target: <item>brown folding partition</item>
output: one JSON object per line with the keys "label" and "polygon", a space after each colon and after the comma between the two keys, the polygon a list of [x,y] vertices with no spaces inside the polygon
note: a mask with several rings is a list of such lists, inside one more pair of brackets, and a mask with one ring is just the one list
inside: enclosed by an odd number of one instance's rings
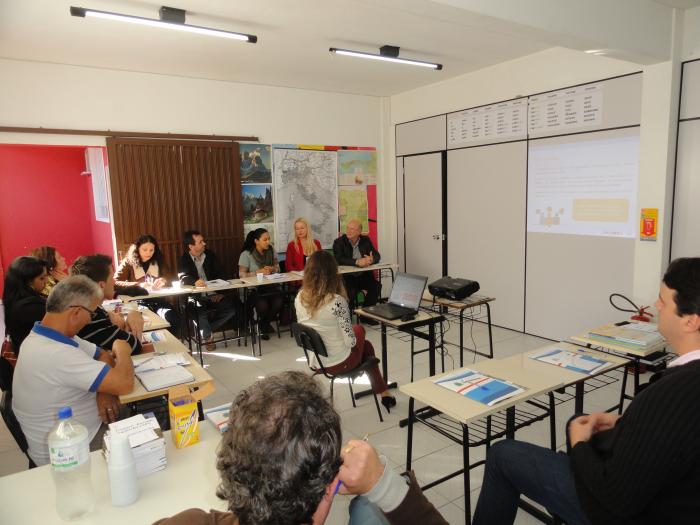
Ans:
{"label": "brown folding partition", "polygon": [[230,141],[151,140],[120,138],[107,138],[113,218],[117,249],[120,257],[125,254],[130,244],[141,234],[150,233],[158,240],[170,273],[174,275],[178,259],[183,252],[182,235],[186,229],[198,229],[203,233],[209,248],[213,250],[232,277],[237,274],[237,262],[243,242],[243,224],[238,143]]}

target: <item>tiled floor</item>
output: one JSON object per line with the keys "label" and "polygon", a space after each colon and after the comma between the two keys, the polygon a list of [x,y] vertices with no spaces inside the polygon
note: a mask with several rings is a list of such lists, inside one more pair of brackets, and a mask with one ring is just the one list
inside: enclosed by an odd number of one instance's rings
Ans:
{"label": "tiled floor", "polygon": [[[263,357],[251,358],[250,347],[240,347],[234,344],[207,354],[204,361],[215,380],[216,392],[204,401],[205,408],[231,401],[235,394],[258,378],[274,372],[289,369],[307,370],[302,351],[297,347],[286,332],[281,339],[274,337],[263,345]],[[401,471],[405,470],[406,452],[406,430],[399,427],[399,420],[407,415],[407,398],[397,391],[397,407],[388,415],[384,410],[384,423],[379,422],[374,404],[370,398],[359,399],[357,408],[352,407],[347,387],[342,384],[336,385],[335,406],[341,415],[344,439],[369,435],[370,442],[387,457],[391,467]],[[413,448],[413,467],[420,481],[426,483],[454,470],[462,461],[461,448],[449,440],[424,427],[416,427]],[[451,524],[464,524],[464,493],[461,476],[426,491],[428,497]],[[495,357],[505,357],[546,345],[550,341],[495,327],[493,332]],[[409,343],[389,336],[388,362],[390,378],[400,384],[409,382],[410,374]],[[0,476],[26,469],[26,459],[19,451],[4,424],[0,421]],[[592,411],[606,408],[614,404],[619,394],[619,382],[586,397],[586,411]],[[549,442],[548,422],[544,421],[519,431],[516,437],[547,446]],[[488,351],[487,331],[484,325],[476,323],[472,327],[465,325],[465,341],[471,345],[472,337],[481,351]],[[347,524],[348,497],[337,497],[327,523],[331,525]],[[573,412],[573,401],[560,405],[557,413],[559,445],[563,445],[563,424]],[[476,503],[483,473],[483,466],[471,471],[472,491],[470,495],[472,510]],[[427,354],[416,356],[415,378],[427,376]],[[459,361],[458,348],[450,346],[446,358],[446,368]],[[367,334],[380,355],[380,341],[378,329],[370,327]],[[533,524],[539,522],[521,511],[515,521],[519,524]],[[457,326],[454,322],[446,336],[447,341],[458,341]],[[471,461],[484,457],[483,447],[471,450]],[[484,358],[467,352],[465,356],[465,365]]]}

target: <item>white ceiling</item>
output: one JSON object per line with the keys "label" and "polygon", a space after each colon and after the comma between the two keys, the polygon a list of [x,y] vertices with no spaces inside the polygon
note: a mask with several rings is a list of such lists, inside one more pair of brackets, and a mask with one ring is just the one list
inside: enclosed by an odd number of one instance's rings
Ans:
{"label": "white ceiling", "polygon": [[[543,5],[542,0],[512,0],[513,15],[508,11],[497,12],[484,0],[120,0],[0,0],[0,57],[201,78],[381,96],[402,92],[555,46],[615,49],[619,58],[649,63],[665,59],[670,8],[661,3],[687,7],[700,4],[691,0],[614,0],[628,5],[632,1],[648,9],[616,13],[599,13],[609,22],[614,14],[629,26],[630,16],[639,18],[642,36],[630,32],[629,49],[620,44],[620,29],[613,24],[585,35],[577,27],[576,4],[589,2],[597,9],[602,9],[600,0],[544,0],[551,9],[538,18],[531,12],[516,12],[529,5]],[[70,17],[69,5],[155,18],[162,4],[187,10],[190,24],[255,34],[259,37],[257,45],[96,19]],[[402,57],[442,63],[445,69],[437,71],[331,55],[327,48],[338,47],[376,53],[382,44],[400,45]],[[658,25],[658,44],[653,40]]]}

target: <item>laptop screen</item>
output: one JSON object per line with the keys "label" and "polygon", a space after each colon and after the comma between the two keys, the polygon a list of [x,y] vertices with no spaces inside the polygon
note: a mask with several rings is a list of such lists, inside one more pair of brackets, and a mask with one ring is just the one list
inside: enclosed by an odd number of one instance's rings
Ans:
{"label": "laptop screen", "polygon": [[389,303],[417,310],[419,306],[427,281],[427,277],[399,272],[396,276],[389,299]]}

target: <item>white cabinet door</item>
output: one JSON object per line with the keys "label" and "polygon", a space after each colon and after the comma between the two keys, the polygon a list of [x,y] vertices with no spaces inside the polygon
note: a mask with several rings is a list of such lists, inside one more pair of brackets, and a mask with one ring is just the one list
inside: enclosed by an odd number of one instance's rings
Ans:
{"label": "white cabinet door", "polygon": [[409,273],[428,276],[429,283],[442,276],[443,259],[442,202],[442,153],[429,154],[404,157],[403,190],[404,201],[403,216],[405,240],[405,270]]}

